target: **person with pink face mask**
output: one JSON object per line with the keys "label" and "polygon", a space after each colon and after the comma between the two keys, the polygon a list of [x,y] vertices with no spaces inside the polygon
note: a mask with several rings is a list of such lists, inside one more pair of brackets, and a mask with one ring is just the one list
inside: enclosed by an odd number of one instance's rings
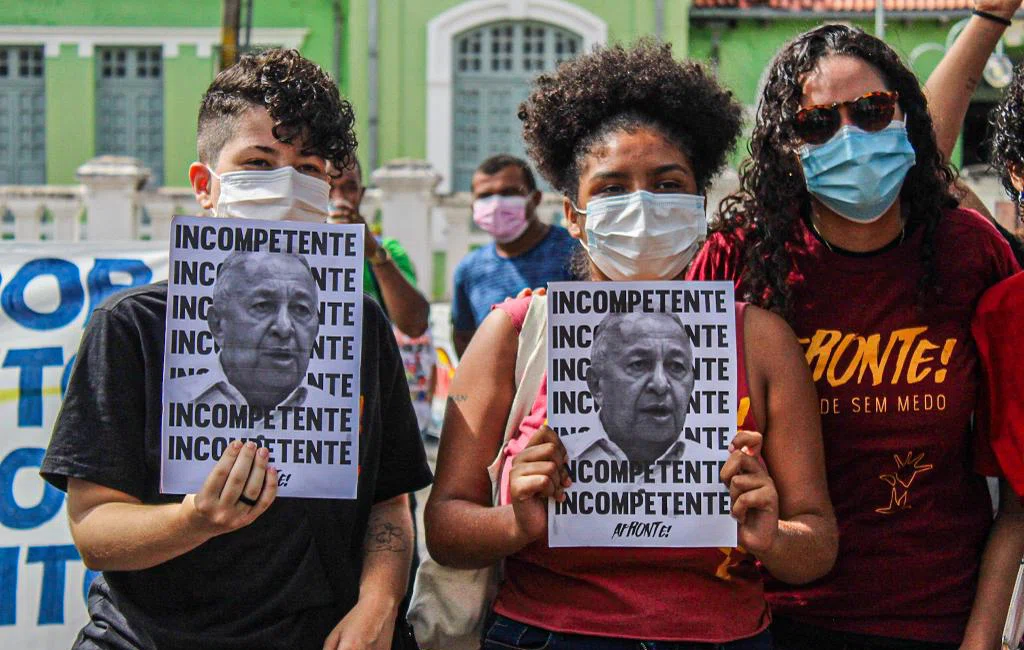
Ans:
{"label": "person with pink face mask", "polygon": [[475,224],[494,238],[493,243],[473,251],[460,262],[455,272],[451,312],[453,327],[453,344],[460,358],[477,328],[493,306],[527,288],[543,287],[549,282],[573,279],[570,263],[577,245],[564,227],[542,223],[535,213],[542,197],[527,162],[513,156],[502,154],[486,159],[477,169],[472,177],[473,217]]}

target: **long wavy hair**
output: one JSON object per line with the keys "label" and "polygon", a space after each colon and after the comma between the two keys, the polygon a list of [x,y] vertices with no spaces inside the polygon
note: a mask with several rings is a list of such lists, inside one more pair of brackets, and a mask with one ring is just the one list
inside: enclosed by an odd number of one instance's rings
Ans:
{"label": "long wavy hair", "polygon": [[729,237],[740,235],[744,241],[745,269],[743,279],[744,299],[791,320],[794,301],[789,281],[793,265],[786,245],[796,243],[798,236],[797,222],[810,208],[810,197],[795,150],[798,141],[791,124],[800,106],[804,78],[826,57],[838,55],[856,57],[876,68],[889,90],[896,90],[907,125],[908,136],[916,155],[916,164],[908,173],[900,195],[908,227],[923,227],[924,235],[921,257],[924,271],[918,285],[918,306],[923,308],[940,294],[934,247],[936,229],[944,209],[958,205],[951,188],[956,176],[938,150],[926,100],[915,75],[901,62],[897,54],[882,41],[854,27],[832,24],[812,29],[788,43],[773,60],[759,104],[748,158],[740,167],[740,190],[724,199],[720,206],[721,218],[712,229]]}

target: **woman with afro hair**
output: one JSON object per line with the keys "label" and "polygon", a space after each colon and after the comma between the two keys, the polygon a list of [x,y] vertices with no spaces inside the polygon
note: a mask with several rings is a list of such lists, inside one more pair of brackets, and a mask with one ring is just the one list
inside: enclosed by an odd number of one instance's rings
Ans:
{"label": "woman with afro hair", "polygon": [[[562,499],[569,484],[566,449],[546,423],[546,383],[502,453],[499,505],[492,507],[487,467],[499,449],[516,388],[514,377],[519,332],[532,296],[500,304],[483,323],[462,360],[451,389],[442,436],[435,483],[426,510],[426,538],[434,560],[458,568],[480,568],[504,560],[504,573],[485,634],[483,648],[616,649],[656,648],[753,650],[772,647],[767,627],[770,619],[757,562],[794,584],[812,581],[829,570],[837,549],[834,518],[826,490],[816,401],[808,370],[795,337],[782,319],[764,310],[737,304],[738,355],[746,370],[737,381],[739,398],[750,403],[720,476],[732,495],[732,513],[738,522],[739,548],[550,548],[547,543],[547,499]],[[565,196],[564,210],[569,229],[586,250],[579,266],[591,280],[679,280],[700,243],[687,234],[704,228],[705,215],[677,211],[680,195],[702,195],[723,165],[741,130],[741,107],[699,63],[675,61],[669,46],[643,41],[633,47],[609,46],[564,64],[553,74],[541,75],[520,110],[528,152],[545,178]],[[626,238],[598,238],[594,233],[615,221],[625,203],[643,212],[643,224],[694,226],[637,232]]]}
{"label": "woman with afro hair", "polygon": [[[974,431],[973,415],[978,399],[978,356],[970,334],[970,320],[982,292],[1019,269],[1004,238],[979,213],[960,208],[951,190],[955,177],[938,147],[928,106],[917,79],[886,43],[851,26],[825,25],[802,34],[782,48],[769,68],[739,192],[723,200],[721,221],[691,267],[690,279],[730,279],[746,300],[785,317],[805,347],[820,402],[829,488],[839,526],[841,546],[834,568],[824,577],[801,586],[774,572],[768,586],[776,645],[783,649],[862,648],[924,649],[997,648],[1023,538],[1019,502],[1005,494],[995,526],[984,474],[999,474],[991,453]],[[990,19],[974,17],[975,28]]]}

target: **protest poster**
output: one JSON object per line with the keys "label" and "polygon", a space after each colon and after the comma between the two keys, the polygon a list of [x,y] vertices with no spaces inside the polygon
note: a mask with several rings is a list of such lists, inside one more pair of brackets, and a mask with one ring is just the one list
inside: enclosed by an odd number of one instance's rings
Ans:
{"label": "protest poster", "polygon": [[163,393],[161,491],[178,494],[197,492],[232,439],[251,440],[270,451],[269,463],[279,471],[279,497],[355,498],[358,479],[364,226],[177,216],[172,222]]}
{"label": "protest poster", "polygon": [[86,619],[86,593],[96,573],[85,568],[70,536],[63,493],[45,482],[38,474],[84,329],[94,308],[119,290],[167,278],[167,245],[153,242],[58,242],[0,242],[0,648],[47,650],[70,647]]}
{"label": "protest poster", "polygon": [[568,451],[568,470],[573,482],[561,504],[551,499],[548,510],[550,547],[735,547],[738,527],[730,515],[730,494],[718,477],[736,430],[736,342],[734,292],[730,282],[572,282],[548,285],[548,422]]}

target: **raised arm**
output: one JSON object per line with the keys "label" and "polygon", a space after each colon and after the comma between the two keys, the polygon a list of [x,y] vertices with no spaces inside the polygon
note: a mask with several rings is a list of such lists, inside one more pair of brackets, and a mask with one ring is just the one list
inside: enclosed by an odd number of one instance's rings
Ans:
{"label": "raised arm", "polygon": [[[793,585],[808,582],[828,573],[834,563],[838,548],[837,526],[828,493],[816,392],[801,348],[790,328],[780,317],[750,306],[745,313],[746,340],[758,342],[745,348],[753,410],[763,433],[739,432],[733,453],[723,470],[723,478],[731,478],[730,490],[734,497],[733,513],[740,522],[740,543],[757,557],[774,576]],[[763,451],[765,468],[758,461],[758,454]],[[760,476],[766,469],[769,477]]]}
{"label": "raised arm", "polygon": [[[974,91],[980,82],[985,64],[1007,27],[994,20],[974,15],[969,20],[962,32],[929,77],[924,88],[934,125],[939,151],[949,160],[960,134],[965,116]],[[1009,20],[1021,5],[1021,0],[975,0],[974,5],[977,10]]]}
{"label": "raised arm", "polygon": [[[254,444],[235,441],[230,444],[197,494],[187,495],[181,504],[146,505],[127,493],[80,479],[68,478],[68,514],[72,536],[86,566],[93,570],[124,571],[147,569],[182,555],[218,535],[247,526],[268,509],[277,493],[277,472],[267,468],[267,449],[257,449]],[[239,499],[243,494],[256,503],[250,506]]]}
{"label": "raised arm", "polygon": [[[367,230],[367,259],[371,260],[371,268],[379,286],[382,300],[389,316],[396,327],[406,335],[413,338],[420,336],[426,331],[429,321],[430,304],[415,286],[415,277],[412,271],[412,265],[407,253],[399,247],[387,244],[378,244],[373,236]],[[381,250],[387,251],[385,259],[381,262]]]}

